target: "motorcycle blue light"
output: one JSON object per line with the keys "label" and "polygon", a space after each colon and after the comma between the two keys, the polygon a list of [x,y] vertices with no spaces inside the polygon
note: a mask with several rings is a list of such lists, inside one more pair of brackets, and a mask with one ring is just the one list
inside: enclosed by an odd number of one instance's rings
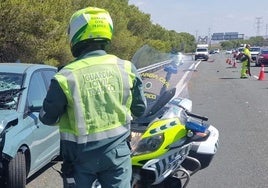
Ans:
{"label": "motorcycle blue light", "polygon": [[186,128],[195,132],[200,132],[204,133],[206,131],[207,127],[207,126],[201,124],[196,122],[191,121],[187,121],[186,124]]}

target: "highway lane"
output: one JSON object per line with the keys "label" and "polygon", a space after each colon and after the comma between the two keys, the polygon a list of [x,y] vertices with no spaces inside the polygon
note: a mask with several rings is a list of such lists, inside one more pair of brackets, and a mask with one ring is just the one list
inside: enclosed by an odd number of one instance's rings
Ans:
{"label": "highway lane", "polygon": [[[195,71],[188,69],[193,62],[189,61],[185,62],[185,67],[178,70],[186,72],[191,71],[192,75],[190,80],[188,80],[188,90],[185,96],[189,96],[193,101],[193,112],[204,115],[209,116],[209,122],[218,128],[220,132],[220,143],[218,152],[209,167],[199,172],[192,177],[188,187],[193,188],[227,188],[225,187],[244,188],[250,187],[259,188],[268,187],[267,175],[268,165],[267,159],[268,155],[267,148],[268,145],[267,126],[268,113],[267,108],[267,94],[268,84],[266,80],[260,81],[253,76],[249,79],[243,80],[240,79],[240,63],[237,64],[237,68],[233,68],[232,65],[225,63],[226,57],[224,54],[216,54],[211,56],[209,62],[201,62],[198,66]],[[60,162],[52,166],[50,166],[42,171],[27,184],[27,188],[45,187],[56,188],[62,187],[61,179],[57,171],[60,169]],[[252,67],[252,73],[257,77],[261,68],[258,67]]]}
{"label": "highway lane", "polygon": [[198,70],[192,77],[189,84],[189,93],[190,97],[193,101],[193,111],[197,113],[209,116],[209,122],[219,129],[220,133],[220,137],[219,150],[211,164],[207,169],[200,171],[192,177],[188,187],[193,188],[261,188],[268,187],[268,159],[268,135],[267,137],[268,128],[267,124],[268,116],[267,103],[268,105],[268,84],[267,80],[260,81],[256,79],[260,71],[260,67],[251,67],[251,71],[255,75],[248,79],[240,79],[240,62],[235,69],[230,65],[225,63],[226,55],[213,55],[215,62],[203,62],[199,65]]}

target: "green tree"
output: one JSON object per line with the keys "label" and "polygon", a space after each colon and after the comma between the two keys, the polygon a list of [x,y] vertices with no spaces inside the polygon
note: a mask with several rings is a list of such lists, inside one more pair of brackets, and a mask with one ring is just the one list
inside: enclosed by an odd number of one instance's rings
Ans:
{"label": "green tree", "polygon": [[153,24],[150,19],[150,15],[142,12],[135,5],[128,5],[128,0],[77,0],[73,1],[59,0],[55,1],[51,0],[0,0],[1,15],[0,26],[0,62],[13,62],[19,59],[23,62],[32,63],[43,63],[58,66],[66,63],[73,59],[69,47],[69,43],[67,37],[68,22],[71,16],[76,10],[89,6],[94,6],[107,9],[111,15],[114,23],[114,33],[111,44],[108,49],[108,53],[112,53],[126,59],[131,59],[135,51],[147,43],[151,45],[156,49],[167,52],[174,48],[181,50],[187,51],[194,46],[194,36],[184,33],[177,33],[174,31],[170,31],[157,24]]}
{"label": "green tree", "polygon": [[44,63],[56,65],[60,62],[68,59],[68,48],[66,48],[66,35],[67,23],[71,10],[67,8],[71,6],[66,1],[62,0],[54,1],[50,0],[42,1],[10,0],[1,2],[1,15],[2,19],[0,24],[1,26],[0,45],[1,61],[14,61],[19,58],[22,62],[35,63]]}

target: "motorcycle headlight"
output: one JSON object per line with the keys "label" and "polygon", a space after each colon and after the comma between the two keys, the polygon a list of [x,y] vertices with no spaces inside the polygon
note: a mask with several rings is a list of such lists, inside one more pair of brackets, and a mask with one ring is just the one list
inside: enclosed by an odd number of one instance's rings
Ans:
{"label": "motorcycle headlight", "polygon": [[162,133],[157,135],[156,135],[141,139],[137,144],[137,147],[135,148],[133,148],[133,155],[138,155],[143,154],[150,153],[157,150],[162,144],[164,140],[164,134]]}

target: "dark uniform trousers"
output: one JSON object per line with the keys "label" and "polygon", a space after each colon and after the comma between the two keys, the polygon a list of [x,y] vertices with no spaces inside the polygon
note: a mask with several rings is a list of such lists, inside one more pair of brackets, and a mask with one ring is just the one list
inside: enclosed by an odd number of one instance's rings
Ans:
{"label": "dark uniform trousers", "polygon": [[[72,177],[68,179],[70,184],[63,187],[68,188],[89,188],[92,183],[97,179],[100,183],[102,188],[130,188],[130,184],[132,171],[130,154],[131,152],[127,141],[124,141],[109,151],[103,152],[103,149],[99,149],[84,151],[83,145],[77,145],[76,143],[68,142],[62,142],[62,149],[64,161],[64,166],[68,168],[64,169],[62,167],[62,171],[68,172],[67,176]],[[73,180],[75,181],[75,186],[73,181]]]}

